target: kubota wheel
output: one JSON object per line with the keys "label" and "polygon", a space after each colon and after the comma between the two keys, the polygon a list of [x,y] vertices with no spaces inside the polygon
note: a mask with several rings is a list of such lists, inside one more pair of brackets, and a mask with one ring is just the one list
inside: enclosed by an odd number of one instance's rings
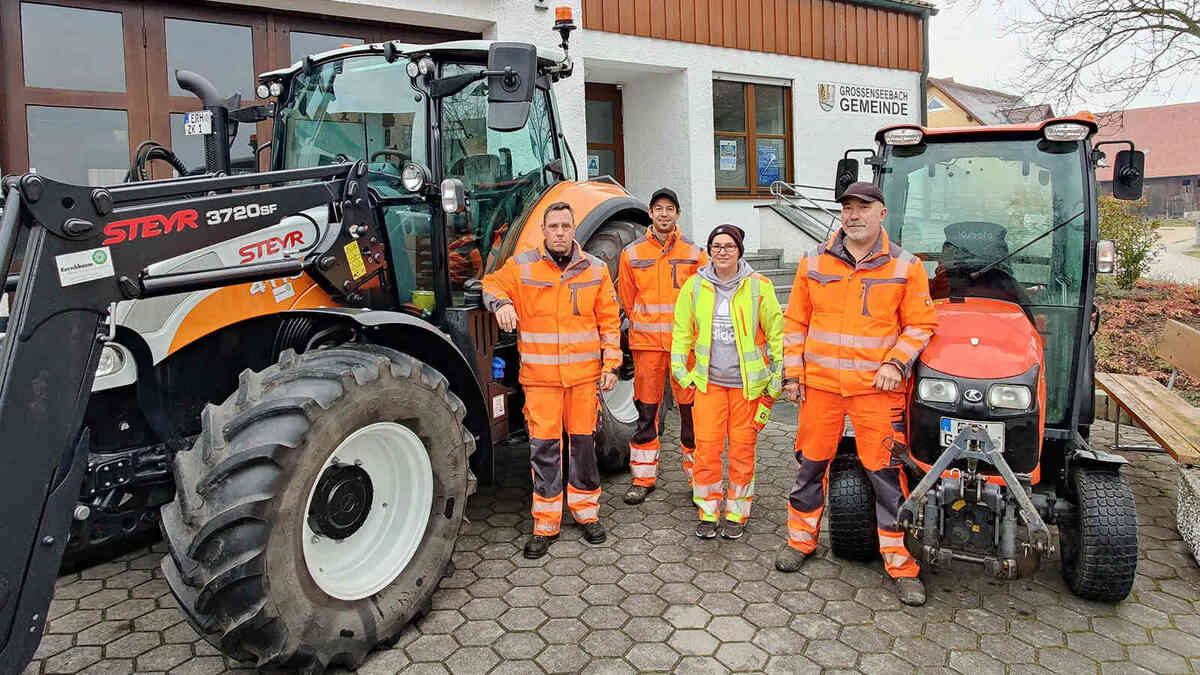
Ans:
{"label": "kubota wheel", "polygon": [[[601,470],[611,472],[627,470],[629,462],[629,443],[635,431],[638,414],[634,404],[632,368],[620,368],[617,385],[613,390],[601,393],[601,402],[596,439],[597,462]],[[621,251],[645,232],[645,226],[622,220],[612,220],[601,226],[584,245],[584,249],[607,263],[614,284],[617,278],[617,267]]]}
{"label": "kubota wheel", "polygon": [[832,462],[828,482],[828,494],[831,549],[834,555],[843,559],[859,561],[871,561],[879,556],[879,541],[876,523],[875,496],[870,480],[853,450],[849,453],[839,453]]}
{"label": "kubota wheel", "polygon": [[290,350],[263,373],[243,372],[237,392],[222,404],[204,410],[202,433],[195,446],[174,459],[177,499],[163,508],[162,521],[170,552],[161,565],[172,591],[197,631],[228,655],[264,667],[319,672],[336,663],[356,668],[376,645],[394,639],[414,617],[427,611],[432,594],[449,566],[471,483],[467,460],[474,448],[473,436],[462,426],[465,408],[436,369],[399,352],[370,344],[310,351],[298,356]]}
{"label": "kubota wheel", "polygon": [[1072,473],[1076,509],[1072,518],[1059,524],[1063,576],[1073,593],[1084,599],[1103,602],[1120,602],[1130,593],[1135,577],[1138,555],[1138,520],[1132,491],[1125,477],[1117,469],[1078,467]]}

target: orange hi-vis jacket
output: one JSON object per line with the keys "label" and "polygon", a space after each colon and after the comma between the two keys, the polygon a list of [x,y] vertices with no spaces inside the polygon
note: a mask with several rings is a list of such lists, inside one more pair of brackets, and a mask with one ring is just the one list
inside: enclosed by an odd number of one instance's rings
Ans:
{"label": "orange hi-vis jacket", "polygon": [[620,320],[617,302],[607,266],[597,258],[585,252],[575,242],[572,249],[572,257],[565,269],[560,269],[543,246],[511,257],[500,269],[483,278],[483,297],[485,306],[492,312],[505,304],[513,304],[518,316],[518,349],[521,361],[519,380],[523,385],[568,387],[599,379],[601,372],[617,369],[623,360],[620,345]]}
{"label": "orange hi-vis jacket", "polygon": [[630,349],[670,352],[676,300],[685,281],[709,261],[704,250],[682,235],[677,226],[664,243],[654,237],[652,224],[643,236],[626,246],[620,255],[617,287],[622,306],[630,321],[628,337]]}
{"label": "orange hi-vis jacket", "polygon": [[844,233],[839,229],[827,243],[801,257],[784,318],[785,383],[793,380],[810,387],[849,396],[876,393],[873,384],[876,372],[883,363],[892,362],[907,376],[937,327],[937,317],[930,297],[928,277],[920,260],[890,241],[883,230],[874,250],[855,265],[844,247]]}

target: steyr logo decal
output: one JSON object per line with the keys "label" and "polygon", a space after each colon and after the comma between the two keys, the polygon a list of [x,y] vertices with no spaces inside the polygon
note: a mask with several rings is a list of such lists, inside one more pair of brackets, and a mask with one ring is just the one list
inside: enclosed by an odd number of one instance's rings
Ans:
{"label": "steyr logo decal", "polygon": [[303,231],[295,230],[280,236],[273,236],[265,240],[249,244],[238,249],[240,257],[239,265],[249,263],[265,257],[305,246]]}
{"label": "steyr logo decal", "polygon": [[974,389],[967,389],[964,393],[964,398],[968,401],[973,403],[977,403],[983,400],[983,395],[981,391]]}
{"label": "steyr logo decal", "polygon": [[157,214],[119,221],[115,221],[105,226],[104,233],[106,237],[102,243],[104,247],[138,239],[145,239],[190,229],[198,229],[198,212],[193,209],[184,209],[168,216]]}

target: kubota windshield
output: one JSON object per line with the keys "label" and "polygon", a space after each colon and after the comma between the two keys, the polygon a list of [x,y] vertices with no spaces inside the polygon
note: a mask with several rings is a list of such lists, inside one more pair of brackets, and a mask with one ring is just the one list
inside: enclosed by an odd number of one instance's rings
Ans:
{"label": "kubota windshield", "polygon": [[920,145],[887,147],[880,183],[888,210],[885,226],[890,237],[925,262],[933,297],[987,297],[1019,302],[1038,322],[1045,341],[1048,398],[1047,423],[1060,423],[1066,414],[1077,343],[1083,315],[1083,274],[1090,215],[1085,206],[1085,166],[1082,142],[1053,142],[1042,139],[1012,139],[970,142],[929,138]]}

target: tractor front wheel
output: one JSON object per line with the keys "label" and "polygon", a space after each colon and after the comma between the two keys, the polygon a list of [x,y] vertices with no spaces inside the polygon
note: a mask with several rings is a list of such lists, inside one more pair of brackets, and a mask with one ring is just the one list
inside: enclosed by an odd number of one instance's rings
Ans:
{"label": "tractor front wheel", "polygon": [[376,645],[393,640],[410,621],[428,610],[432,594],[449,566],[471,483],[467,460],[474,448],[473,436],[463,427],[465,405],[449,390],[446,378],[434,368],[407,355],[371,344],[309,351],[301,355],[286,350],[277,364],[260,373],[243,372],[237,392],[219,406],[209,406],[203,414],[202,432],[194,448],[175,457],[176,500],[162,508],[162,525],[171,551],[161,564],[170,587],[194,627],[225,654],[263,668],[319,672],[336,663],[355,669]]}
{"label": "tractor front wheel", "polygon": [[1059,524],[1063,576],[1073,593],[1084,599],[1102,602],[1120,602],[1130,593],[1134,582],[1138,556],[1138,523],[1133,493],[1126,479],[1118,470],[1094,467],[1078,467],[1071,472],[1076,506],[1072,515]]}

